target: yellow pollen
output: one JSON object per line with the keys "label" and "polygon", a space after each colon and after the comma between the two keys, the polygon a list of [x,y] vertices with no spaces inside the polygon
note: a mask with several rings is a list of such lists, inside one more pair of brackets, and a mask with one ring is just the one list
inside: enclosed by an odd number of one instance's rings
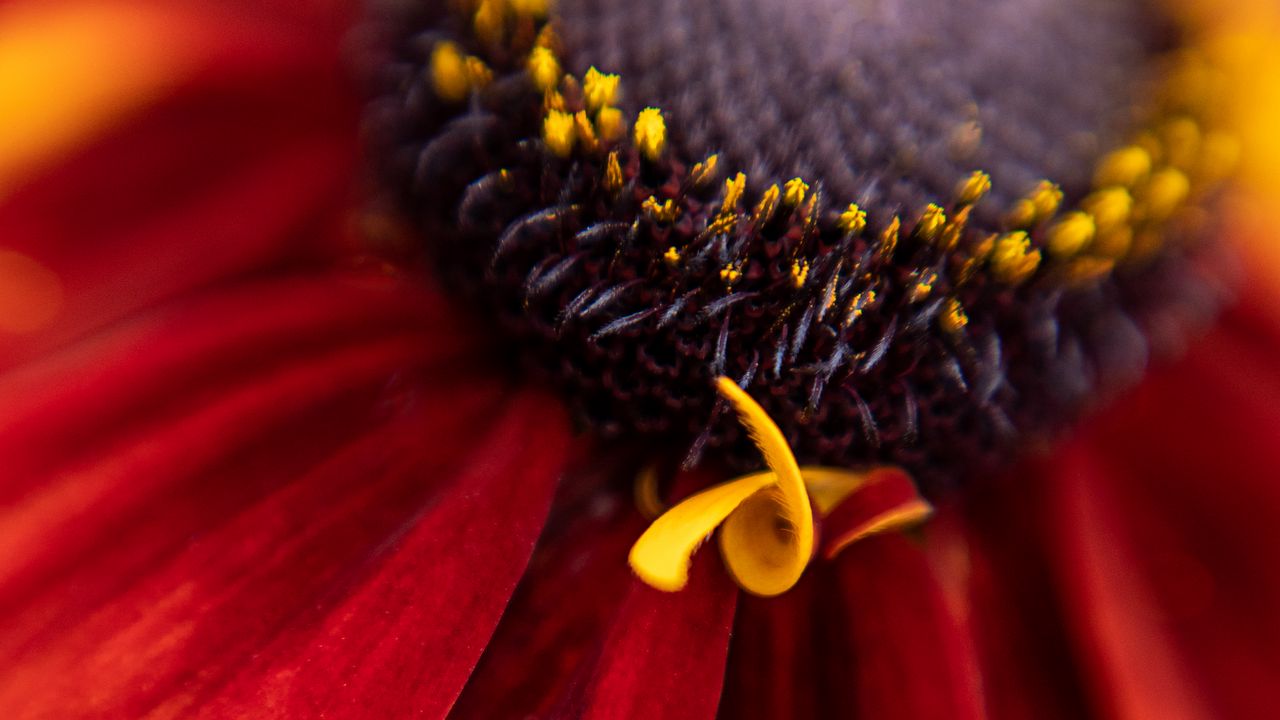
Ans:
{"label": "yellow pollen", "polygon": [[474,27],[476,35],[487,44],[498,45],[502,42],[505,28],[505,16],[506,4],[505,0],[481,0],[474,15]]}
{"label": "yellow pollen", "polygon": [[468,56],[465,60],[466,70],[469,84],[472,89],[481,89],[489,85],[492,80],[493,74],[491,69],[481,60],[473,56]]}
{"label": "yellow pollen", "polygon": [[466,60],[456,44],[449,42],[440,42],[433,49],[430,64],[430,72],[433,86],[437,95],[447,102],[459,102],[467,98],[471,89],[471,85]]}
{"label": "yellow pollen", "polygon": [[932,271],[925,272],[913,287],[908,300],[912,303],[916,303],[922,301],[930,295],[938,278],[937,273]]}
{"label": "yellow pollen", "polygon": [[1039,183],[1037,187],[1028,197],[1035,209],[1037,220],[1044,220],[1056,213],[1063,199],[1063,192],[1057,184],[1044,180]]}
{"label": "yellow pollen", "polygon": [[611,107],[605,107],[598,112],[596,118],[596,126],[600,137],[607,142],[612,142],[621,138],[624,133],[624,122],[621,109]]}
{"label": "yellow pollen", "polygon": [[704,185],[715,177],[718,169],[719,155],[713,154],[695,165],[690,172],[689,179],[690,184],[694,187],[699,187]]}
{"label": "yellow pollen", "polygon": [[800,178],[796,177],[786,182],[783,198],[784,203],[790,207],[797,207],[803,203],[810,186]]}
{"label": "yellow pollen", "polygon": [[651,106],[641,111],[635,123],[634,130],[634,142],[644,157],[650,161],[657,161],[665,150],[667,137],[666,125],[660,110]]}
{"label": "yellow pollen", "polygon": [[573,115],[557,110],[551,110],[544,121],[543,138],[548,148],[556,155],[562,158],[567,158],[572,152],[576,135],[576,122]]}
{"label": "yellow pollen", "polygon": [[619,161],[617,151],[609,152],[606,162],[606,168],[604,181],[604,185],[607,191],[614,193],[621,189],[624,181],[622,170]]}
{"label": "yellow pollen", "polygon": [[942,208],[936,204],[931,203],[927,206],[915,228],[915,232],[922,240],[929,241],[935,238],[946,222],[946,215]]}
{"label": "yellow pollen", "polygon": [[616,100],[620,79],[620,75],[601,73],[593,66],[588,69],[583,82],[584,97],[587,110],[594,112],[606,107],[613,105]]}
{"label": "yellow pollen", "polygon": [[550,48],[538,46],[534,48],[530,54],[526,66],[531,78],[538,89],[544,93],[554,90],[558,84],[562,75],[561,66],[554,52]]}
{"label": "yellow pollen", "polygon": [[656,197],[651,196],[642,203],[642,209],[653,221],[661,223],[671,223],[679,217],[680,213],[680,208],[676,206],[672,199],[668,199],[661,203],[657,201]]}
{"label": "yellow pollen", "polygon": [[1015,285],[1024,281],[1034,273],[1040,264],[1041,256],[1039,250],[1031,249],[1029,237],[1026,232],[1016,231],[1000,236],[996,241],[990,259],[996,277],[1004,282]]}
{"label": "yellow pollen", "polygon": [[1199,125],[1190,118],[1183,117],[1173,119],[1164,125],[1160,131],[1160,136],[1165,152],[1164,161],[1182,170],[1193,170],[1199,156],[1202,139]]}
{"label": "yellow pollen", "polygon": [[858,204],[850,204],[846,210],[841,214],[837,223],[840,230],[847,235],[855,235],[862,232],[865,228],[867,223],[866,218],[867,216],[865,211],[859,208]]}
{"label": "yellow pollen", "polygon": [[973,205],[983,198],[991,190],[991,178],[987,173],[980,171],[975,171],[964,181],[960,184],[956,192],[958,205]]}
{"label": "yellow pollen", "polygon": [[900,218],[895,216],[885,230],[881,233],[878,253],[883,257],[888,257],[894,253],[899,237],[901,222]]}
{"label": "yellow pollen", "polygon": [[946,303],[944,307],[939,321],[943,329],[947,332],[953,334],[958,334],[962,332],[967,325],[969,321],[968,317],[959,301],[951,297]]}
{"label": "yellow pollen", "polygon": [[794,287],[798,289],[803,287],[808,275],[810,267],[809,262],[797,260],[793,265],[791,269],[791,276]]}
{"label": "yellow pollen", "polygon": [[678,265],[681,259],[681,254],[673,245],[666,250],[663,256],[664,261],[670,266],[674,266]]}
{"label": "yellow pollen", "polygon": [[1114,267],[1115,261],[1109,258],[1089,257],[1083,257],[1075,259],[1066,268],[1067,283],[1076,285],[1089,283],[1101,278],[1110,273]]}
{"label": "yellow pollen", "polygon": [[876,292],[873,290],[867,290],[859,293],[851,300],[847,309],[844,324],[846,326],[853,324],[876,299]]}
{"label": "yellow pollen", "polygon": [[1122,225],[1128,221],[1132,211],[1133,201],[1132,197],[1127,189],[1117,187],[1113,187],[1094,192],[1082,201],[1082,208],[1094,218],[1099,233],[1110,231]]}
{"label": "yellow pollen", "polygon": [[1097,232],[1097,228],[1093,217],[1084,212],[1070,212],[1048,229],[1047,237],[1047,245],[1051,254],[1060,258],[1071,257],[1083,250],[1092,242]]}
{"label": "yellow pollen", "polygon": [[1152,159],[1149,152],[1141,146],[1133,145],[1112,152],[1101,160],[1094,177],[1095,187],[1117,186],[1131,188],[1145,179],[1151,171]]}
{"label": "yellow pollen", "polygon": [[575,131],[576,137],[587,151],[593,152],[599,149],[599,140],[591,123],[585,111],[579,111],[574,115]]}
{"label": "yellow pollen", "polygon": [[[716,391],[730,403],[769,469],[734,479],[689,496],[656,519],[634,544],[627,560],[639,579],[660,590],[674,592],[686,587],[692,556],[719,526],[719,543],[725,567],[744,591],[761,596],[776,596],[796,585],[813,555],[817,539],[813,511],[828,515],[867,486],[879,484],[895,491],[889,502],[876,503],[871,512],[857,515],[861,523],[839,530],[822,554],[829,559],[849,544],[870,535],[895,530],[924,520],[933,510],[915,492],[908,478],[898,469],[882,468],[863,473],[834,468],[799,466],[781,431],[758,403],[728,378],[720,377],[715,380]],[[649,508],[656,507],[656,480],[641,476],[637,481],[637,501]]]}
{"label": "yellow pollen", "polygon": [[731,263],[724,266],[719,273],[720,279],[724,282],[727,287],[731,287],[741,276],[741,272],[738,267]]}
{"label": "yellow pollen", "polygon": [[758,226],[768,223],[772,218],[777,208],[781,191],[778,185],[775,184],[766,190],[753,213],[752,222]]}
{"label": "yellow pollen", "polygon": [[542,19],[546,17],[550,10],[550,4],[551,0],[508,0],[512,8],[518,15],[535,19]]}
{"label": "yellow pollen", "polygon": [[730,213],[736,211],[737,206],[744,193],[746,184],[746,177],[744,173],[740,172],[733,178],[726,180],[725,196],[721,208],[721,213]]}
{"label": "yellow pollen", "polygon": [[1184,173],[1174,168],[1166,168],[1159,171],[1152,176],[1145,190],[1144,197],[1147,219],[1158,221],[1167,219],[1186,199],[1190,193],[1190,182]]}

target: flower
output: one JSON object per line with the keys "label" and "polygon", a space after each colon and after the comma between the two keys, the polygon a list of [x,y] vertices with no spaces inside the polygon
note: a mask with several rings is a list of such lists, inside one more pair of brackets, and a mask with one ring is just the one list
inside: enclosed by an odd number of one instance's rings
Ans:
{"label": "flower", "polygon": [[[664,593],[637,580],[625,557],[649,524],[630,500],[683,499],[730,476],[711,460],[666,482],[632,484],[654,453],[633,443],[575,434],[563,402],[512,368],[511,351],[474,310],[430,284],[404,228],[390,221],[358,162],[360,98],[346,78],[355,13],[338,3],[73,2],[16,4],[0,11],[0,86],[22,102],[0,112],[0,458],[5,457],[0,510],[0,706],[17,716],[612,716],[838,716],[868,714],[913,717],[1249,716],[1276,703],[1276,619],[1274,442],[1280,331],[1265,262],[1250,269],[1245,299],[1204,338],[1050,452],[1040,451],[1004,474],[936,493],[937,517],[917,536],[884,532],[843,548],[833,560],[804,564],[776,598],[741,594],[713,552],[693,555],[684,590]],[[656,107],[625,133],[614,102],[630,80],[595,71],[581,111],[567,92],[533,127],[556,157],[600,151],[601,188],[616,193],[670,158],[684,129]],[[796,438],[784,401],[739,390],[729,357],[713,374],[758,443],[735,443],[731,411],[708,441],[734,465],[766,463],[799,499],[785,501],[793,529],[813,521],[819,546],[868,495],[860,489],[830,514],[807,511],[816,475],[792,455],[823,457],[821,437]],[[1013,202],[1019,225],[988,245],[994,276],[1014,287],[1059,260],[1085,280],[1110,269],[1068,264],[1119,219],[1123,196],[1097,194],[1039,255],[1033,219],[1053,212],[1065,195],[1047,183]],[[753,191],[743,175],[724,176],[706,223],[721,229],[816,218],[818,186],[800,179]],[[934,204],[890,224],[863,198],[842,201],[832,225],[850,236],[875,226],[881,246],[921,241],[980,254],[954,226],[955,208]],[[449,103],[503,87],[500,64],[434,44],[432,83]],[[1257,72],[1256,14],[1203,22],[1206,47]],[[545,3],[480,1],[472,15],[480,42],[504,42],[507,16],[542,18]],[[780,290],[828,297],[818,256],[779,265]],[[1242,198],[1234,211],[1247,252],[1264,258],[1270,225]],[[652,227],[678,226],[694,207],[652,194],[634,205]],[[706,267],[707,280],[743,294],[759,280],[747,260]],[[953,334],[982,319],[955,293],[941,328]],[[958,192],[960,212],[991,191],[991,177],[974,174]],[[653,255],[661,266],[690,263],[697,248],[663,243]],[[851,317],[888,311],[860,291],[840,307]],[[417,189],[436,196],[464,166],[417,162],[445,175]],[[912,274],[906,296],[924,298],[949,279]],[[1261,156],[1246,166],[1258,188],[1277,166]],[[1114,178],[1135,168],[1131,151],[1102,166]],[[1167,173],[1150,198],[1182,195],[1177,177]],[[711,385],[690,387],[690,407],[716,403]],[[630,141],[639,149],[633,165],[606,151]],[[921,479],[936,465],[902,453]],[[717,162],[705,157],[689,177],[713,176]],[[974,128],[962,123],[953,141],[964,150]],[[465,246],[452,267],[467,285]],[[641,323],[621,315],[610,333]]]}

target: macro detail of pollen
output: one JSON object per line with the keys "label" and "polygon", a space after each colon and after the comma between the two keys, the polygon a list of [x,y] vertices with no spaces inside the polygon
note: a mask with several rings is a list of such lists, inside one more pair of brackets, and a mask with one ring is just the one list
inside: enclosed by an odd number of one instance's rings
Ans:
{"label": "macro detail of pollen", "polygon": [[586,429],[649,444],[670,464],[715,460],[746,471],[760,468],[760,456],[715,388],[719,377],[731,378],[770,417],[801,464],[856,469],[898,465],[929,491],[1007,463],[1140,377],[1153,357],[1175,352],[1224,300],[1226,267],[1212,228],[1214,192],[1237,152],[1233,139],[1216,130],[1213,69],[1185,51],[1145,3],[1107,0],[975,2],[924,0],[870,2],[731,0],[676,2],[472,0],[409,10],[392,22],[391,57],[381,68],[366,121],[382,174],[448,285],[502,329],[526,370],[557,385]]}
{"label": "macro detail of pollen", "polygon": [[854,199],[867,211],[915,207],[949,196],[957,181],[977,167],[993,179],[991,210],[1041,178],[1052,178],[1070,193],[1087,190],[1095,157],[1123,140],[1141,111],[1146,53],[1159,38],[1141,4],[1100,0],[1066,2],[895,0],[723,0],[634,3],[623,0],[564,0],[558,4],[570,70],[582,73],[591,65],[626,77],[625,106],[634,111],[653,103],[669,114],[677,144],[692,157],[714,152],[754,182],[798,176],[820,181],[832,197]]}

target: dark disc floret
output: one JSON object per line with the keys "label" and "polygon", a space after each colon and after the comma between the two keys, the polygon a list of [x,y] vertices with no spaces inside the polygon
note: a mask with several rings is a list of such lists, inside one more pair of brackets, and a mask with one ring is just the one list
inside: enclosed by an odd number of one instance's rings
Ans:
{"label": "dark disc floret", "polygon": [[712,388],[716,375],[738,380],[780,426],[801,462],[850,468],[895,463],[935,488],[1001,465],[1139,377],[1153,356],[1170,352],[1213,315],[1224,297],[1222,264],[1206,212],[1235,145],[1214,125],[1212,68],[1178,48],[1176,36],[1142,3],[1084,0],[1059,3],[920,0],[893,3],[757,0],[562,1],[554,13],[539,0],[474,0],[413,6],[397,16],[368,117],[380,172],[447,282],[496,321],[527,366],[557,384],[584,423],[603,435],[623,434],[662,446],[690,464],[709,454],[749,470],[759,461]]}

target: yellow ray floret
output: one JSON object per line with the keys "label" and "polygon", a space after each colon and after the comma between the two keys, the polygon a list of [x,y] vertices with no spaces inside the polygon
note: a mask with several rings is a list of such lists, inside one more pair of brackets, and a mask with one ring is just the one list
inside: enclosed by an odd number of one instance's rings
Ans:
{"label": "yellow ray floret", "polygon": [[628,560],[638,576],[654,587],[672,592],[686,585],[691,555],[717,526],[721,526],[720,545],[726,566],[742,588],[755,594],[769,596],[781,593],[795,585],[813,553],[814,537],[813,514],[800,470],[780,430],[752,398],[727,377],[716,379],[716,390],[729,401],[752,440],[763,455],[770,471],[747,476],[710,488],[683,501],[654,522],[633,547]]}

